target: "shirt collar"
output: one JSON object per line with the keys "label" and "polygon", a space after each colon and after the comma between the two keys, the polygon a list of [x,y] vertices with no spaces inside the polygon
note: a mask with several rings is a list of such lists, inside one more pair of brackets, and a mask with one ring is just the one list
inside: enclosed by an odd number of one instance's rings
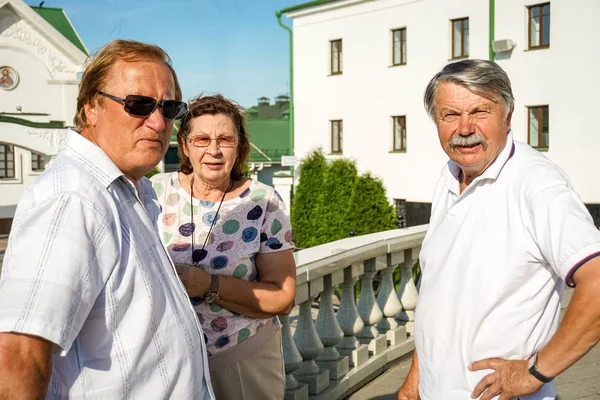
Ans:
{"label": "shirt collar", "polygon": [[68,129],[65,144],[69,149],[77,154],[81,157],[81,161],[90,168],[93,174],[107,189],[115,180],[124,175],[123,173],[100,147],[85,138],[78,132],[72,129]]}
{"label": "shirt collar", "polygon": [[[497,179],[503,167],[513,155],[515,150],[515,147],[513,139],[512,128],[507,133],[507,137],[505,146],[496,159],[482,174],[473,180],[473,183],[486,179],[496,180]],[[451,160],[449,160],[442,173],[446,180],[449,188],[452,190],[456,189],[458,194],[460,184],[459,180],[461,169],[456,163]]]}

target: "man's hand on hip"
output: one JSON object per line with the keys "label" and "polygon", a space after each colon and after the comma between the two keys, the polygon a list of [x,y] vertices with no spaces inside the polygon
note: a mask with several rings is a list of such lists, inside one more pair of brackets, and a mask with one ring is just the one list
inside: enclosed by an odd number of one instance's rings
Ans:
{"label": "man's hand on hip", "polygon": [[489,400],[499,395],[499,400],[508,400],[516,396],[531,394],[536,392],[544,385],[528,372],[528,360],[506,360],[498,358],[491,358],[473,362],[469,367],[469,371],[476,371],[490,369],[495,371],[487,375],[477,384],[471,396],[474,399]]}

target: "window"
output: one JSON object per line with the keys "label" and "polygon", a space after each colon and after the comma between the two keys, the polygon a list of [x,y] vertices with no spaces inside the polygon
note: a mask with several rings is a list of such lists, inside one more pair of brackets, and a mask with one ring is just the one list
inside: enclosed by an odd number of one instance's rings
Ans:
{"label": "window", "polygon": [[547,149],[549,146],[549,107],[547,106],[540,106],[528,107],[528,142],[530,146],[540,149]]}
{"label": "window", "polygon": [[407,60],[406,51],[406,28],[401,29],[397,29],[392,31],[392,63],[395,67],[395,65],[405,65]]}
{"label": "window", "polygon": [[0,144],[0,178],[15,178],[14,153],[14,147],[6,144]]}
{"label": "window", "polygon": [[469,19],[467,18],[452,20],[452,59],[460,58],[464,58],[469,56]]}
{"label": "window", "polygon": [[342,39],[330,41],[330,74],[333,75],[342,74]]}
{"label": "window", "polygon": [[529,15],[529,49],[549,48],[550,23],[550,3],[537,5],[528,7]]}
{"label": "window", "polygon": [[33,152],[31,152],[31,170],[34,172],[39,172],[44,171],[45,167],[44,166],[44,156],[41,154]]}
{"label": "window", "polygon": [[331,120],[331,153],[342,153],[342,137],[343,133],[342,120]]}
{"label": "window", "polygon": [[406,150],[406,116],[393,116],[393,151],[401,151]]}

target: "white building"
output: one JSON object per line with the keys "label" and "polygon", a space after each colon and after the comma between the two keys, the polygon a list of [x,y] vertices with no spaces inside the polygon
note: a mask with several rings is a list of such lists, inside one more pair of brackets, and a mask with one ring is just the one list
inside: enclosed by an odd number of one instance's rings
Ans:
{"label": "white building", "polygon": [[[314,147],[321,146],[334,158],[341,155],[355,159],[361,171],[370,170],[384,180],[389,196],[410,209],[417,203],[429,203],[440,171],[447,159],[438,142],[435,126],[424,110],[422,99],[427,82],[446,64],[461,58],[493,59],[507,71],[512,82],[516,102],[512,123],[515,139],[535,145],[569,173],[576,189],[596,219],[600,221],[600,184],[597,176],[600,169],[600,133],[596,132],[596,94],[600,90],[599,53],[595,51],[600,34],[600,0],[497,0],[492,11],[493,0],[320,0],[281,10],[293,20],[294,58],[295,155],[301,158]],[[496,54],[490,50],[494,38]]]}
{"label": "white building", "polygon": [[8,233],[17,203],[26,187],[38,176],[57,153],[66,133],[66,126],[71,126],[75,113],[78,90],[78,75],[87,56],[88,52],[62,9],[29,6],[20,0],[0,0],[0,234]]}

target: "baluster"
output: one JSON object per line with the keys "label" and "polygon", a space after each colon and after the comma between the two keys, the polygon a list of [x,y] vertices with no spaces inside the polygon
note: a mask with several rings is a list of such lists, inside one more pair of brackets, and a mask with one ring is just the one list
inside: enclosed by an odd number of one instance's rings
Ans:
{"label": "baluster", "polygon": [[398,296],[404,310],[398,315],[397,320],[402,326],[406,326],[407,331],[410,335],[414,335],[414,318],[416,306],[417,305],[418,293],[413,278],[413,268],[417,261],[420,247],[404,250],[404,264],[400,267],[401,269],[400,285],[398,291]]}
{"label": "baluster", "polygon": [[364,270],[362,262],[345,268],[343,272],[344,280],[342,290],[342,296],[339,309],[336,315],[336,318],[344,334],[342,341],[336,346],[340,354],[348,356],[351,367],[356,367],[368,360],[368,349],[366,345],[362,344],[357,340],[355,335],[359,333],[363,328],[364,324],[358,313],[355,301],[355,284],[359,277],[363,274]]}
{"label": "baluster", "polygon": [[319,278],[308,282],[309,290],[307,296],[302,296],[302,299],[298,299],[298,294],[296,299],[301,301],[297,326],[293,336],[295,342],[300,354],[303,358],[303,362],[299,369],[294,373],[295,377],[300,381],[308,384],[308,391],[310,395],[317,395],[326,389],[329,385],[329,370],[321,371],[315,360],[321,353],[324,347],[319,338],[313,322],[311,305],[313,301],[323,289],[323,279]]}
{"label": "baluster", "polygon": [[403,262],[404,256],[403,252],[400,252],[387,255],[387,267],[381,272],[381,287],[377,299],[377,303],[382,311],[383,317],[376,326],[380,333],[386,335],[389,345],[393,346],[406,340],[406,328],[399,325],[395,319],[402,310],[402,306],[396,294],[393,279],[393,274],[398,265]]}
{"label": "baluster", "polygon": [[332,301],[332,296],[334,289],[339,283],[343,282],[343,271],[337,271],[332,274],[324,276],[324,289],[320,297],[320,302],[318,316],[315,325],[320,339],[324,346],[324,350],[316,360],[317,364],[323,369],[329,369],[329,380],[338,380],[348,373],[349,369],[349,359],[345,356],[341,356],[335,346],[343,340],[344,334],[336,318]]}
{"label": "baluster", "polygon": [[301,365],[303,360],[293,340],[288,315],[281,315],[279,318],[282,324],[282,343],[286,377],[286,390],[284,400],[308,400],[308,385],[304,383],[299,383],[295,378],[293,374]]}
{"label": "baluster", "polygon": [[375,356],[387,348],[387,338],[379,334],[376,326],[383,316],[383,314],[376,301],[373,289],[373,279],[378,270],[385,268],[387,264],[386,260],[387,256],[377,256],[379,257],[364,261],[364,268],[365,272],[361,278],[361,288],[360,297],[357,305],[359,314],[364,322],[364,328],[357,336],[360,342],[368,345],[369,351]]}

